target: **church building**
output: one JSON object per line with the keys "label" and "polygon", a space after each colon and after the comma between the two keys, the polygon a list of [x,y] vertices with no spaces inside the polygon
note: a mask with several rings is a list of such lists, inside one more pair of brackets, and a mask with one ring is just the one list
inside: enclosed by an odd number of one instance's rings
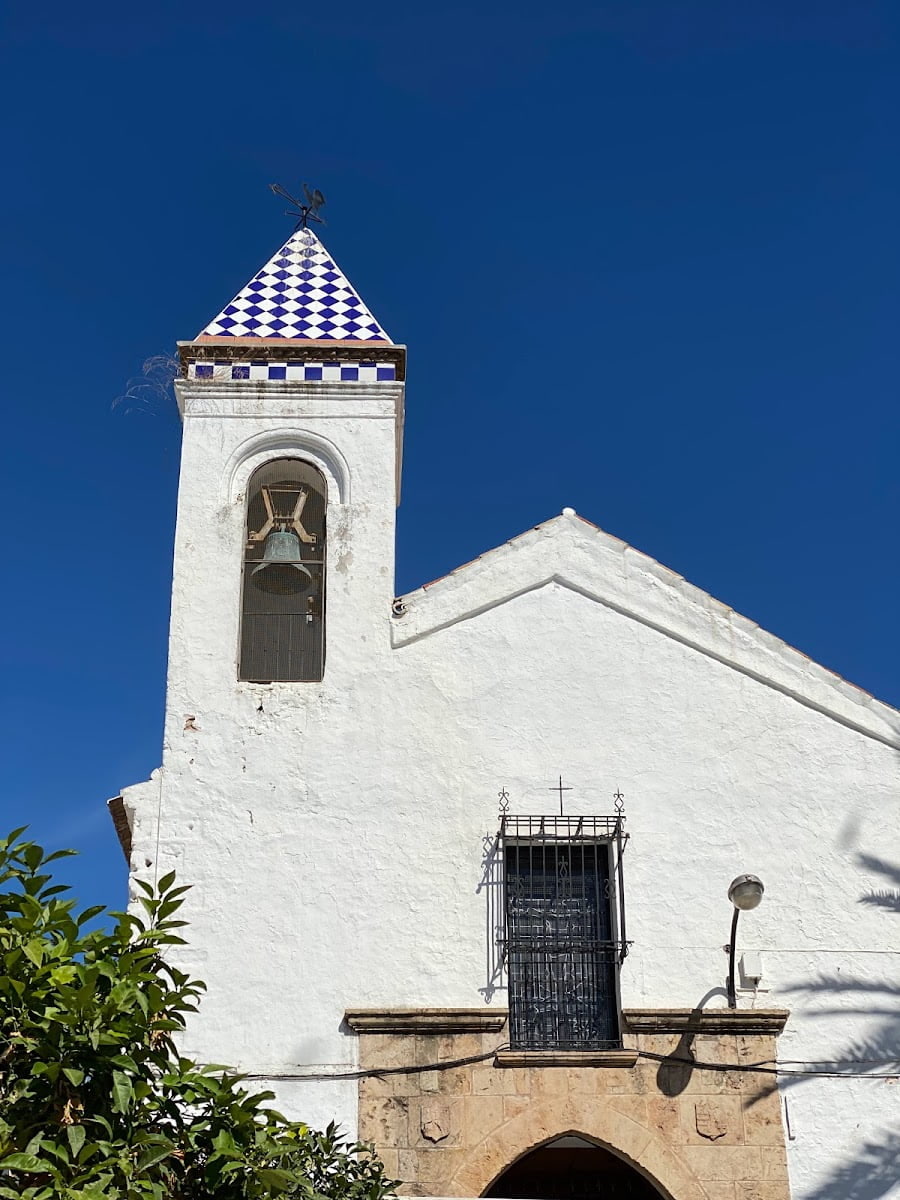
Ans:
{"label": "church building", "polygon": [[209,987],[183,1048],[201,1061],[228,1064],[277,1094],[278,1108],[317,1127],[333,1121],[374,1146],[406,1196],[625,1197],[647,1200],[783,1200],[857,1195],[833,1182],[897,1136],[898,1092],[879,1063],[892,1030],[877,989],[900,977],[893,919],[872,898],[889,872],[885,832],[898,829],[900,715],[569,508],[442,578],[401,597],[394,594],[395,513],[400,491],[407,349],[392,340],[306,221],[195,339],[178,344],[182,369],[176,388],[183,426],[162,766],[109,803],[133,878],[153,881],[174,867],[191,889],[185,908],[190,943],[176,959]]}

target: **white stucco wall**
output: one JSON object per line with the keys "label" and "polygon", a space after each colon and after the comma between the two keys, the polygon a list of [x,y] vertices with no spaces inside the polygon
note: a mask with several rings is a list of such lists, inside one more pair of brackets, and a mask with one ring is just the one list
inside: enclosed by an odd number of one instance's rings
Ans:
{"label": "white stucco wall", "polygon": [[[615,789],[624,791],[630,838],[625,860],[629,954],[620,976],[623,1007],[694,1006],[723,984],[731,909],[725,891],[733,875],[752,870],[766,881],[765,903],[741,920],[740,948],[761,951],[767,992],[740,1002],[792,1009],[779,1053],[796,1061],[847,1058],[884,1031],[893,997],[841,987],[841,981],[888,982],[900,977],[894,914],[860,904],[861,894],[885,881],[860,863],[866,852],[897,861],[899,717],[579,518],[565,515],[407,599],[406,615],[391,617],[398,384],[184,386],[186,418],[176,551],[165,746],[161,773],[124,795],[135,816],[133,869],[152,877],[174,866],[194,888],[186,904],[192,944],[183,957],[210,986],[186,1048],[200,1057],[270,1076],[353,1069],[357,1043],[341,1024],[346,1007],[389,1005],[464,1006],[507,1002],[491,985],[488,890],[482,887],[484,836],[497,832],[497,792],[508,789],[512,812],[554,812],[553,780],[564,774],[569,813],[609,813]],[[312,459],[329,478],[326,673],[322,684],[252,685],[236,681],[244,484],[260,461],[291,451]],[[879,1081],[820,1080],[787,1088],[792,1137],[788,1144],[794,1194],[802,1196],[837,1163],[896,1124],[897,1090]],[[275,1081],[281,1106],[317,1125],[335,1117],[354,1130],[356,1081]],[[838,990],[807,990],[832,978]]]}

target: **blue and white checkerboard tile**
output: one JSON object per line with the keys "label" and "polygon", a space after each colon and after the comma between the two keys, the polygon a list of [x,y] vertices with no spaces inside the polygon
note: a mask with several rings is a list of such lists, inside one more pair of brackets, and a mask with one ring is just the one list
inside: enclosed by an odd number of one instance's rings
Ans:
{"label": "blue and white checkerboard tile", "polygon": [[266,265],[198,336],[351,341],[380,341],[390,343],[390,339],[363,302],[313,232],[307,228],[298,230]]}
{"label": "blue and white checkerboard tile", "polygon": [[321,381],[370,383],[396,380],[396,364],[373,361],[348,363],[321,361],[286,362],[276,363],[261,361],[252,361],[248,363],[236,363],[230,360],[208,361],[192,361],[188,363],[188,379],[219,381],[265,380],[282,381]]}

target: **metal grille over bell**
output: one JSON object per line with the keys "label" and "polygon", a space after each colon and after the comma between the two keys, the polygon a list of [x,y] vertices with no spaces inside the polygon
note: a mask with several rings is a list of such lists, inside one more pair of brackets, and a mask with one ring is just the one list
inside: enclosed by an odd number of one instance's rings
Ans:
{"label": "metal grille over bell", "polygon": [[324,667],[326,502],[327,486],[319,469],[300,459],[274,459],[257,469],[248,483],[245,534],[239,678],[258,682],[322,680]]}
{"label": "metal grille over bell", "polygon": [[311,571],[301,562],[301,543],[297,534],[287,531],[277,531],[269,534],[266,539],[262,561],[251,570],[251,577],[255,586],[265,592],[277,595],[291,595],[303,592],[311,586],[313,579]]}

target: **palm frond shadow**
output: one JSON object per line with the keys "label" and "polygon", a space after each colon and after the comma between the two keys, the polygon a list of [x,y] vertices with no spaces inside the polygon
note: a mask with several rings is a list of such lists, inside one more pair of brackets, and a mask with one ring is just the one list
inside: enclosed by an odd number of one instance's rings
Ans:
{"label": "palm frond shadow", "polygon": [[853,1159],[837,1168],[819,1185],[805,1194],[804,1200],[881,1200],[891,1194],[898,1180],[898,1163],[900,1159],[900,1133],[886,1130],[879,1140],[865,1142]]}
{"label": "palm frond shadow", "polygon": [[858,865],[871,873],[883,875],[888,880],[900,888],[900,867],[876,856],[860,853],[856,855]]}
{"label": "palm frond shadow", "polygon": [[[801,995],[830,993],[849,999],[858,996],[858,1004],[843,1003],[832,1008],[816,1010],[815,1015],[863,1015],[880,1018],[879,1023],[865,1037],[849,1041],[833,1064],[817,1064],[817,1071],[827,1071],[829,1067],[846,1075],[865,1076],[900,1069],[900,1002],[895,1008],[887,1003],[889,997],[898,997],[898,983],[893,981],[848,979],[836,974],[823,973],[815,978],[795,983],[785,990]],[[848,1161],[842,1163],[804,1194],[803,1200],[884,1200],[893,1193],[900,1177],[900,1130],[888,1129],[875,1139],[866,1140]],[[900,867],[877,856],[858,852],[855,856],[856,865],[867,873],[881,876],[891,886],[878,890],[872,889],[859,896],[858,903],[887,912],[900,914]],[[778,1086],[784,1092],[808,1082],[810,1075],[781,1075]],[[774,1089],[775,1084],[765,1089],[767,1095]]]}
{"label": "palm frond shadow", "polygon": [[869,906],[882,908],[889,911],[900,912],[900,891],[887,890],[871,891],[860,897],[860,903]]}
{"label": "palm frond shadow", "polygon": [[[877,981],[850,979],[838,974],[822,973],[814,979],[795,983],[788,985],[785,990],[798,994],[811,994],[832,991],[847,994],[876,994],[895,995],[897,990],[893,981],[883,980]],[[871,1011],[867,1004],[865,1011]]]}

